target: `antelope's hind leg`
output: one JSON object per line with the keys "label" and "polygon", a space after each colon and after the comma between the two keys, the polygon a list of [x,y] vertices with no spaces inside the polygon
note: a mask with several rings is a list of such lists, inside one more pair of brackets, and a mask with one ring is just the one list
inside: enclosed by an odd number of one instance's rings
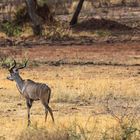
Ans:
{"label": "antelope's hind leg", "polygon": [[48,110],[45,106],[45,123],[47,120]]}
{"label": "antelope's hind leg", "polygon": [[43,104],[45,108],[45,121],[46,123],[48,112],[49,112],[51,116],[53,122],[54,122],[54,118],[52,110],[49,106],[48,104]]}
{"label": "antelope's hind leg", "polygon": [[29,99],[26,99],[27,108],[28,118],[28,125],[29,127],[31,122],[30,119],[30,110],[32,106],[33,100]]}

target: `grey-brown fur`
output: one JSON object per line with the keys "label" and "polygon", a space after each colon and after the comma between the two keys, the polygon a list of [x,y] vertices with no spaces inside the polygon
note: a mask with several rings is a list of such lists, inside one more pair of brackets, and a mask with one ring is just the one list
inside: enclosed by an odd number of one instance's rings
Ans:
{"label": "grey-brown fur", "polygon": [[10,76],[6,78],[12,81],[14,80],[16,83],[18,89],[20,93],[24,98],[25,96],[27,106],[28,116],[28,125],[30,125],[30,110],[32,106],[33,101],[40,100],[41,100],[41,101],[45,108],[45,121],[47,120],[47,116],[48,112],[48,110],[50,114],[52,118],[52,119],[54,123],[54,119],[53,115],[52,110],[49,106],[48,104],[49,104],[50,97],[51,93],[51,89],[46,84],[42,83],[38,83],[33,81],[29,79],[27,80],[23,80],[20,76],[18,70],[23,68],[27,66],[26,65],[27,61],[25,64],[25,66],[18,68],[14,68],[16,67],[16,63],[14,60],[14,65],[11,69],[10,67],[9,73],[10,71]]}

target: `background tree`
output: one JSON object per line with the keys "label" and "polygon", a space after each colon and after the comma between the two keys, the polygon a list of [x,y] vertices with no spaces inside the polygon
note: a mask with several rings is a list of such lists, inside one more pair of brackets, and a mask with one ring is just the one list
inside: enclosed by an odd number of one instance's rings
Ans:
{"label": "background tree", "polygon": [[70,22],[70,24],[71,26],[76,24],[78,20],[78,17],[82,8],[84,1],[85,0],[79,0],[79,2],[76,9],[74,14]]}
{"label": "background tree", "polygon": [[33,31],[35,35],[41,35],[42,33],[42,26],[43,22],[53,22],[54,20],[54,19],[47,4],[46,3],[42,5],[44,6],[42,6],[38,5],[38,4],[37,0],[25,0],[26,2],[26,3],[28,14],[32,22],[33,26]]}
{"label": "background tree", "polygon": [[[37,1],[38,0],[26,0],[26,3],[28,8],[28,12],[33,24],[33,28],[34,34],[38,35],[42,33],[41,28],[42,30],[40,17],[37,13],[38,6]],[[85,0],[79,0],[79,2],[76,9],[70,22],[70,24],[71,26],[76,24],[78,20],[78,17],[82,8],[84,1]],[[48,20],[47,18],[48,21],[50,19],[52,22],[53,18],[54,17],[50,16]],[[47,9],[48,7],[48,12],[50,12],[49,8],[48,6]],[[44,7],[45,10],[46,7],[45,7]],[[51,15],[50,13],[48,14]]]}
{"label": "background tree", "polygon": [[26,0],[26,2],[28,13],[33,24],[33,31],[35,35],[41,35],[42,33],[42,29],[40,17],[37,15],[37,9],[38,5],[36,0]]}

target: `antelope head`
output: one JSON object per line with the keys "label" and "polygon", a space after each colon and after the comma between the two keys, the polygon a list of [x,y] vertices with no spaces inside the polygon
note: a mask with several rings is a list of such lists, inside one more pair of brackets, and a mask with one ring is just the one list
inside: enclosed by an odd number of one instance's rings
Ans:
{"label": "antelope head", "polygon": [[17,64],[15,60],[14,61],[12,65],[9,69],[9,73],[11,74],[7,77],[8,80],[13,81],[18,77],[19,77],[19,69],[22,69],[26,67],[27,65],[28,60],[26,60],[24,64],[22,66],[18,67],[17,68]]}

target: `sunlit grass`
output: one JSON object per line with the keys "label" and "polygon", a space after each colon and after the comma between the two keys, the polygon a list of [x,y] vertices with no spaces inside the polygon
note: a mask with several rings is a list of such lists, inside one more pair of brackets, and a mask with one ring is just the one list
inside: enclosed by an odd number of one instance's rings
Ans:
{"label": "sunlit grass", "polygon": [[[1,69],[0,86],[0,111],[1,115],[0,120],[0,138],[11,140],[16,139],[21,139],[21,137],[24,139],[28,139],[26,136],[32,137],[32,135],[36,136],[36,134],[44,134],[40,137],[44,137],[46,133],[51,136],[47,139],[52,139],[61,137],[66,139],[68,135],[72,140],[77,138],[77,139],[98,140],[105,139],[109,137],[114,137],[115,140],[119,140],[125,132],[122,128],[117,120],[110,114],[105,114],[105,109],[106,104],[102,103],[109,97],[116,100],[126,98],[126,105],[129,100],[138,100],[140,88],[139,83],[139,77],[134,77],[128,74],[134,70],[127,71],[123,68],[118,68],[110,67],[110,69],[99,67],[80,66],[68,67],[70,66],[52,67],[48,66],[46,67],[37,67],[32,70],[28,69],[21,71],[21,76],[26,79],[30,79],[34,80],[38,82],[42,82],[46,83],[51,87],[52,91],[52,95],[50,105],[54,111],[55,121],[56,119],[55,126],[52,122],[50,116],[48,118],[48,122],[44,124],[44,109],[40,102],[35,102],[31,110],[31,116],[32,124],[31,128],[27,128],[27,115],[26,104],[24,98],[19,94],[17,89],[15,83],[7,80],[8,71]],[[138,132],[136,132],[135,137],[133,136],[132,140],[137,140]],[[120,117],[121,113],[119,113],[117,117]],[[59,137],[56,132],[60,132]],[[94,115],[97,113],[100,115]],[[137,121],[137,125],[139,124]],[[134,125],[131,129],[133,129]]]}

